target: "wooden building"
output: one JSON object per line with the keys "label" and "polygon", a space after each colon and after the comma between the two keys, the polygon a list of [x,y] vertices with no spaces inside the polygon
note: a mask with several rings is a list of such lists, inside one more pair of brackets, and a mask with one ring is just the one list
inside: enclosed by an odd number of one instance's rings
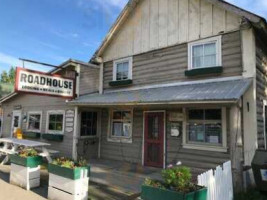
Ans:
{"label": "wooden building", "polygon": [[243,167],[250,166],[256,149],[266,149],[266,114],[267,99],[266,95],[267,35],[266,21],[261,17],[220,0],[130,0],[112,27],[104,40],[88,64],[77,64],[85,67],[78,68],[77,98],[67,102],[62,99],[32,95],[15,94],[1,101],[4,112],[3,136],[9,136],[13,111],[17,105],[22,105],[22,118],[32,111],[43,111],[41,134],[46,132],[48,110],[63,110],[63,121],[66,120],[65,114],[70,108],[74,113],[74,131],[66,132],[64,127],[62,132],[48,134],[65,136],[63,141],[56,142],[54,146],[66,154],[75,158],[83,156],[89,159],[94,157],[138,163],[147,166],[163,168],[169,164],[180,161],[197,173],[213,168],[228,160],[232,161],[235,185],[241,187]]}

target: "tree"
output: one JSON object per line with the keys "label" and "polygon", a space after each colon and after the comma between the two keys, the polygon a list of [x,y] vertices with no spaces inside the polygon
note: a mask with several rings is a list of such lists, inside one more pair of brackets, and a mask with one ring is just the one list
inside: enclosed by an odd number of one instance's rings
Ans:
{"label": "tree", "polygon": [[0,82],[3,83],[9,83],[14,84],[15,80],[15,68],[13,67],[11,67],[8,73],[4,69],[4,72],[3,70],[0,76]]}
{"label": "tree", "polygon": [[9,78],[8,73],[4,70],[1,75],[1,82],[4,83],[8,83],[9,82]]}
{"label": "tree", "polygon": [[11,67],[9,71],[9,75],[8,73],[9,79],[9,83],[10,83],[14,84],[15,82],[15,68],[13,67]]}

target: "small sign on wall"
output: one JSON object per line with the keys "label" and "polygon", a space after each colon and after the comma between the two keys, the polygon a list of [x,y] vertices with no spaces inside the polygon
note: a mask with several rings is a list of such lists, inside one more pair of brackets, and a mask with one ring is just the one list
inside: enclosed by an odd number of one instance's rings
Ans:
{"label": "small sign on wall", "polygon": [[66,121],[65,125],[66,129],[65,127],[66,132],[71,133],[69,132],[73,132],[74,128],[74,123],[75,111],[73,110],[67,110],[65,116],[66,116],[65,121]]}
{"label": "small sign on wall", "polygon": [[170,111],[168,120],[171,121],[183,121],[184,120],[184,116],[183,113],[179,112],[171,112]]}

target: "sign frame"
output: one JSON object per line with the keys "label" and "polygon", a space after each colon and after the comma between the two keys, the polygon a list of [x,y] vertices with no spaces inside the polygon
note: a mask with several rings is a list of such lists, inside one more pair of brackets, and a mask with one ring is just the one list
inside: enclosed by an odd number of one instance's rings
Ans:
{"label": "sign frame", "polygon": [[[15,85],[14,90],[16,93],[20,93],[29,94],[45,96],[58,97],[65,99],[74,99],[76,96],[76,78],[67,78],[63,76],[56,74],[51,74],[34,70],[24,68],[20,67],[16,67]],[[73,81],[73,96],[65,96],[54,94],[45,94],[36,92],[22,91],[18,89],[19,83],[19,77],[20,71],[24,71],[32,73],[34,73],[47,76],[60,78]]]}

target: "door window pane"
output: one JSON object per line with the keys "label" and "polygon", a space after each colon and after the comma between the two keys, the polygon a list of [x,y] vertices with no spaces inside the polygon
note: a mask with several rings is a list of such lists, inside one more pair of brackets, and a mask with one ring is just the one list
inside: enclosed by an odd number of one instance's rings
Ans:
{"label": "door window pane", "polygon": [[158,139],[159,137],[159,120],[158,116],[148,116],[148,138],[151,139]]}

